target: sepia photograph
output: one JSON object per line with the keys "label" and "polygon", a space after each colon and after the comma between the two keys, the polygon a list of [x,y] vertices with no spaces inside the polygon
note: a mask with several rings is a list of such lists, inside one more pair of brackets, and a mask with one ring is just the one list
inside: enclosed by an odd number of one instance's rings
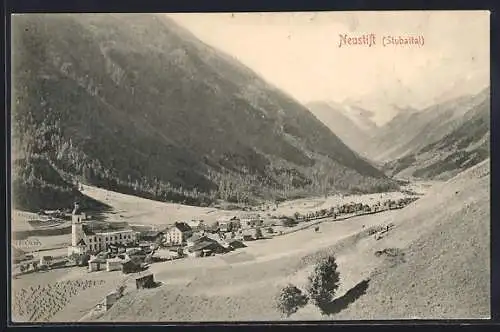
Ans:
{"label": "sepia photograph", "polygon": [[11,19],[11,125],[10,316],[12,323],[247,322],[491,319],[490,282],[490,11],[436,11],[333,11],[311,12],[12,14]]}

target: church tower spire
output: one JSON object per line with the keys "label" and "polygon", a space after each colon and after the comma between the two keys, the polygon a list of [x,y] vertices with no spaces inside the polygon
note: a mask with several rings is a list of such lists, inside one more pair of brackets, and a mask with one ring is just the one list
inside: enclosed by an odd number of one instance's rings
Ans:
{"label": "church tower spire", "polygon": [[74,202],[74,208],[72,212],[72,246],[76,247],[78,243],[83,237],[83,229],[82,220],[83,218],[78,202]]}

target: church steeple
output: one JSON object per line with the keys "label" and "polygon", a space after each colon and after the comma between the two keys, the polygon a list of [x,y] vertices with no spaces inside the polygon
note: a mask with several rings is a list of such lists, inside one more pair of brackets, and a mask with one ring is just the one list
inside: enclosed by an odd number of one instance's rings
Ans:
{"label": "church steeple", "polygon": [[82,224],[83,220],[81,211],[78,202],[74,202],[74,208],[72,214],[72,245],[73,247],[77,246],[80,240],[82,240],[83,236],[83,226]]}
{"label": "church steeple", "polygon": [[72,212],[73,215],[78,215],[82,212],[80,212],[80,207],[78,202],[75,202],[74,204],[74,208]]}

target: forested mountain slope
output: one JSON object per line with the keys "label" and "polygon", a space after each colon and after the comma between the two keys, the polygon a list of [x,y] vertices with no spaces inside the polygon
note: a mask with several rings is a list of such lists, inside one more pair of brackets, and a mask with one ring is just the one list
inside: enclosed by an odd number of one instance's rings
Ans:
{"label": "forested mountain slope", "polygon": [[[12,97],[13,155],[16,165],[14,172],[14,192],[23,186],[27,195],[33,182],[25,168],[30,167],[32,158],[39,160],[51,170],[77,177],[84,182],[110,189],[157,199],[197,204],[208,204],[216,199],[244,202],[262,198],[284,198],[330,190],[352,190],[373,191],[394,188],[395,184],[367,162],[361,159],[303,106],[262,79],[232,58],[204,44],[166,17],[147,14],[90,14],[80,15],[58,14],[32,15],[16,15],[13,20]],[[32,175],[46,186],[63,187],[40,175]],[[18,202],[25,208],[34,208],[28,204]]]}

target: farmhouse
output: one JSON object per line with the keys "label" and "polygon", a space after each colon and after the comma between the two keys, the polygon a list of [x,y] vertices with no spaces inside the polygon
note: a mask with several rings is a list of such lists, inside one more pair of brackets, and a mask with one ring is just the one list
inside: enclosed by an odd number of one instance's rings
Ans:
{"label": "farmhouse", "polygon": [[219,230],[222,232],[227,232],[239,229],[241,227],[241,223],[239,218],[238,217],[234,215],[229,215],[231,216],[223,216],[218,219],[217,220],[219,226]]}
{"label": "farmhouse", "polygon": [[164,234],[164,233],[160,231],[151,230],[149,231],[144,231],[139,233],[137,237],[139,240],[151,242],[156,242],[163,238]]}
{"label": "farmhouse", "polygon": [[179,245],[183,243],[191,236],[192,236],[193,232],[192,228],[186,223],[184,222],[176,222],[172,227],[168,229],[165,235],[165,241],[168,243],[173,244],[177,244]]}
{"label": "farmhouse", "polygon": [[263,225],[263,220],[259,215],[255,214],[248,214],[240,218],[241,224],[244,227],[259,227]]}
{"label": "farmhouse", "polygon": [[188,238],[186,242],[188,247],[191,247],[200,242],[210,240],[208,239],[210,238],[205,235],[199,234],[197,233]]}
{"label": "farmhouse", "polygon": [[188,249],[188,256],[193,257],[198,257],[209,256],[213,254],[220,253],[224,253],[228,250],[218,243],[219,242],[207,240],[205,241],[199,242],[194,245]]}
{"label": "farmhouse", "polygon": [[72,245],[68,249],[68,257],[73,253],[82,254],[89,252],[97,252],[106,249],[111,245],[124,244],[132,243],[136,241],[136,233],[131,229],[127,223],[119,222],[108,223],[102,222],[84,222],[83,216],[77,203],[76,202],[72,215]]}
{"label": "farmhouse", "polygon": [[195,220],[188,221],[187,224],[191,227],[193,231],[199,231],[204,229],[206,225],[205,224],[204,220],[198,219],[193,219]]}

